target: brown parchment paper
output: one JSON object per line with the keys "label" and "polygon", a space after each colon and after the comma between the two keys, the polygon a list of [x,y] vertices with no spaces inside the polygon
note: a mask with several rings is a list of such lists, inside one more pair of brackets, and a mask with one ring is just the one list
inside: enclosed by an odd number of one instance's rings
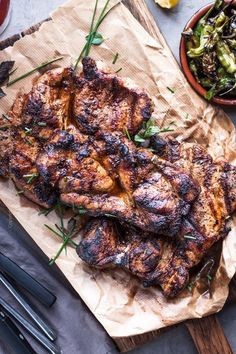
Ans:
{"label": "brown parchment paper", "polygon": [[[101,26],[101,30],[106,40],[101,46],[92,48],[92,56],[114,71],[122,67],[121,76],[129,77],[138,85],[145,88],[152,97],[155,104],[155,117],[158,117],[159,124],[167,124],[172,121],[177,125],[174,134],[180,140],[196,141],[204,145],[214,157],[226,157],[231,163],[236,164],[236,154],[235,129],[232,123],[222,110],[212,106],[203,100],[190,88],[162,38],[154,40],[133,17],[123,4],[119,4],[112,11]],[[219,311],[224,304],[228,294],[228,285],[236,270],[236,217],[231,222],[232,230],[224,242],[219,268],[213,281],[213,294],[211,298],[199,294],[195,288],[193,295],[186,291],[177,299],[166,300],[158,288],[144,289],[136,279],[122,270],[107,270],[99,271],[91,269],[80,260],[73,249],[68,249],[67,256],[63,253],[58,260],[57,264],[92,312],[112,337],[122,337],[139,334],[171,325],[189,318],[198,318]],[[56,10],[52,15],[52,21],[44,23],[38,32],[23,38],[13,46],[0,53],[0,60],[9,59],[15,60],[18,71],[13,75],[17,76],[58,55],[63,55],[64,59],[56,65],[69,65],[74,62],[84,44],[84,37],[88,32],[91,19],[94,1],[71,0]],[[51,258],[59,248],[61,242],[43,227],[44,223],[53,225],[56,219],[55,215],[38,216],[38,207],[23,197],[16,196],[15,189],[11,182],[0,180],[0,198],[42,250]],[[5,89],[7,96],[0,100],[0,113],[5,112],[9,109],[18,91],[28,92],[32,84],[33,75]],[[115,52],[119,52],[119,58],[116,64],[111,65]],[[167,87],[174,89],[174,94],[169,91]],[[100,1],[100,9],[104,1]]]}

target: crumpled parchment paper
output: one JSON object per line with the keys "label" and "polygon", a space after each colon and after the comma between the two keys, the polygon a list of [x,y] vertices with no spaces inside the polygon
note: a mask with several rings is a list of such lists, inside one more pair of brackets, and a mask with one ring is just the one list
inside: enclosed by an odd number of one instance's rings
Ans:
{"label": "crumpled parchment paper", "polygon": [[[174,120],[176,126],[173,134],[180,140],[195,141],[204,145],[214,157],[226,157],[230,163],[236,164],[236,155],[235,128],[230,120],[221,109],[212,106],[199,97],[190,87],[161,36],[158,40],[152,38],[134,18],[123,4],[118,4],[106,18],[100,30],[106,40],[101,46],[93,47],[91,55],[113,71],[123,68],[119,75],[130,78],[139,86],[144,88],[152,96],[155,106],[154,116],[158,119],[159,124],[167,125]],[[199,294],[196,288],[192,294],[186,290],[179,298],[170,300],[165,299],[158,288],[144,289],[136,278],[119,269],[98,271],[90,268],[80,260],[73,249],[68,248],[67,256],[64,252],[58,260],[57,264],[92,312],[112,337],[122,337],[139,334],[181,322],[189,318],[198,318],[219,311],[224,304],[228,294],[228,285],[236,270],[236,217],[231,222],[232,230],[223,243],[223,248],[219,267],[213,281],[213,294],[211,298]],[[14,74],[13,78],[56,56],[64,55],[64,60],[55,64],[62,66],[74,63],[85,42],[85,37],[89,30],[94,3],[94,1],[71,0],[56,10],[52,15],[52,21],[45,22],[37,32],[23,38],[14,45],[0,53],[0,61],[8,59],[15,60],[18,69]],[[16,196],[15,188],[10,181],[0,180],[0,198],[42,250],[50,259],[60,247],[60,241],[44,227],[45,222],[53,226],[56,220],[56,215],[38,216],[38,207],[21,196]],[[18,91],[26,92],[30,90],[35,74],[5,89],[7,96],[0,100],[0,113],[8,111]],[[120,52],[118,60],[114,66],[112,61],[116,52]],[[100,1],[99,10],[102,6],[105,1]],[[172,88],[173,94],[167,87]]]}

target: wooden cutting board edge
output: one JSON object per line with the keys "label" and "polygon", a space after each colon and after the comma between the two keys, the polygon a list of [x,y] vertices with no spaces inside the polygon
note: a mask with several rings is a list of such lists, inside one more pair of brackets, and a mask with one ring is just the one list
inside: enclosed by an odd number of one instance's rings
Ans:
{"label": "wooden cutting board edge", "polygon": [[[212,315],[204,318],[205,319],[197,319],[186,321],[184,323],[188,329],[197,349],[200,354],[234,354],[230,346],[216,315]],[[179,70],[179,65],[173,56],[165,40],[157,26],[155,21],[146,4],[145,0],[122,0],[123,4],[127,7],[132,14],[149,34],[160,41],[170,53],[174,63]],[[136,348],[156,338],[166,332],[171,328],[177,327],[178,325],[174,326],[168,327],[159,330],[150,332],[137,336],[113,338],[114,341],[121,352],[126,352]],[[38,30],[43,22],[51,20],[48,18],[24,31],[0,42],[0,51],[12,45],[21,38]],[[227,302],[236,302],[236,278],[235,276],[231,283],[229,296]],[[0,211],[4,210],[2,205],[0,205]]]}

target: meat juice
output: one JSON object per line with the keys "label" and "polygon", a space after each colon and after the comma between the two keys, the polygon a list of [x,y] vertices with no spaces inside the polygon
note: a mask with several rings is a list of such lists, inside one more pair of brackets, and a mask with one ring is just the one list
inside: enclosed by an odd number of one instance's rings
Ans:
{"label": "meat juice", "polygon": [[7,26],[9,22],[10,16],[10,0],[0,0],[0,34],[4,31]]}

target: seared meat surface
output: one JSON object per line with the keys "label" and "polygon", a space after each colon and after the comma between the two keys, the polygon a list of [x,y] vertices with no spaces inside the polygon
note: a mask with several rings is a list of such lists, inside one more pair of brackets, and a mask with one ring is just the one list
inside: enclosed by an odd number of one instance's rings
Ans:
{"label": "seared meat surface", "polygon": [[127,83],[116,75],[98,70],[95,61],[90,58],[84,58],[82,62],[83,64],[83,71],[82,75],[75,78],[75,94],[73,106],[73,112],[74,118],[78,125],[79,130],[86,134],[94,134],[98,131],[124,131],[126,128],[132,136],[141,129],[142,123],[150,118],[152,113],[152,104],[150,99],[146,93],[137,88],[133,88]]}
{"label": "seared meat surface", "polygon": [[17,188],[33,201],[45,207],[53,205],[57,197],[57,189],[53,189],[39,174],[36,168],[35,162],[37,157],[43,146],[53,132],[55,128],[63,128],[67,121],[69,116],[69,112],[71,88],[71,71],[68,69],[56,69],[42,75],[37,81],[28,95],[18,96],[11,110],[8,114],[10,127],[9,132],[11,144],[9,144],[7,154],[5,154],[5,160],[7,164],[5,168],[5,174],[9,173]]}
{"label": "seared meat surface", "polygon": [[138,148],[121,133],[107,133],[92,137],[86,137],[75,131],[55,131],[42,153],[38,157],[36,163],[39,172],[46,182],[54,186],[59,186],[61,199],[64,203],[86,209],[91,216],[102,216],[110,214],[122,220],[143,230],[173,236],[179,231],[183,216],[189,212],[190,204],[199,194],[199,186],[187,173],[160,159],[160,162],[151,152],[144,149]]}
{"label": "seared meat surface", "polygon": [[180,143],[175,140],[169,139],[164,140],[159,137],[154,137],[152,143],[153,147],[162,145],[162,149],[158,149],[158,154],[178,167],[190,171],[193,178],[197,178],[200,185],[200,194],[193,204],[188,214],[185,218],[177,238],[177,245],[173,249],[171,258],[163,264],[161,272],[158,267],[147,284],[151,285],[160,284],[167,296],[176,296],[188,282],[190,269],[199,263],[203,256],[211,247],[216,242],[220,239],[226,236],[229,231],[227,224],[227,219],[236,210],[236,168],[223,161],[214,161],[204,148],[197,144]]}
{"label": "seared meat surface", "polygon": [[101,218],[99,219],[94,219],[88,223],[83,232],[83,239],[78,246],[77,251],[78,255],[87,263],[92,266],[101,268],[111,266],[116,266],[124,268],[144,281],[148,276],[148,274],[154,270],[158,264],[161,254],[161,242],[158,241],[154,235],[144,233],[139,230],[122,228],[117,222],[107,219]]}
{"label": "seared meat surface", "polygon": [[213,244],[228,234],[227,219],[236,209],[236,168],[223,161],[214,161],[202,147],[196,144],[180,143],[172,139],[162,139],[158,135],[151,138],[152,150],[138,146],[126,136],[125,132],[132,136],[137,133],[152,115],[152,101],[145,92],[132,86],[116,75],[98,69],[95,62],[90,58],[83,58],[83,72],[78,76],[69,68],[54,69],[43,74],[34,84],[29,94],[18,96],[7,118],[0,120],[0,175],[11,178],[23,194],[34,202],[47,208],[53,205],[59,198],[65,204],[85,209],[91,220],[83,231],[83,238],[77,249],[79,256],[87,263],[96,267],[119,266],[139,277],[145,286],[160,285],[166,296],[177,296],[185,287],[189,280],[189,270],[199,263],[203,256]]}

